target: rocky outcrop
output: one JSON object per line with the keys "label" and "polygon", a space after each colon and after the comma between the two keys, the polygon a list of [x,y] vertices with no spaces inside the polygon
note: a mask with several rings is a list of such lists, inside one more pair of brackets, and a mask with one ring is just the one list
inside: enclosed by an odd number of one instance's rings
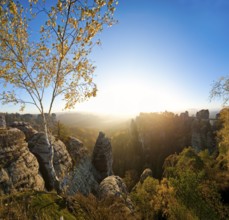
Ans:
{"label": "rocky outcrop", "polygon": [[113,174],[112,167],[113,160],[112,155],[112,149],[110,141],[105,135],[103,132],[100,132],[95,145],[93,152],[92,159],[92,163],[97,171],[98,173],[98,174],[97,178],[100,183],[104,178]]}
{"label": "rocky outcrop", "polygon": [[80,192],[85,195],[87,195],[92,192],[97,192],[98,188],[98,182],[95,180],[94,173],[96,173],[95,169],[92,164],[87,150],[83,145],[83,143],[79,140],[73,137],[69,137],[66,144],[68,150],[71,157],[74,162],[74,167],[64,179],[62,182],[62,187],[67,194],[69,195],[73,195],[78,192]]}
{"label": "rocky outcrop", "polygon": [[39,174],[39,165],[35,157],[29,150],[25,141],[25,135],[19,130],[15,128],[10,128],[8,129],[1,129],[0,132],[0,194],[10,193],[19,191],[23,191],[27,189],[44,190],[44,182],[42,178]]}
{"label": "rocky outcrop", "polygon": [[142,184],[146,178],[150,176],[151,178],[152,176],[152,170],[149,168],[148,168],[144,170],[140,177],[140,183]]}
{"label": "rocky outcrop", "polygon": [[6,123],[4,114],[0,114],[0,129],[5,129],[6,127]]}
{"label": "rocky outcrop", "polygon": [[70,154],[71,157],[74,162],[74,163],[78,163],[80,160],[82,158],[87,155],[88,155],[88,150],[84,147],[82,142],[76,138],[74,137],[68,137],[66,142],[66,146],[69,154]]}
{"label": "rocky outcrop", "polygon": [[128,195],[127,188],[124,182],[119,176],[113,176],[115,175],[107,177],[100,183],[99,187],[98,196],[99,194],[99,199],[104,200],[105,200],[110,197],[117,197],[124,200],[125,203],[131,212],[135,209],[134,208],[133,204]]}
{"label": "rocky outcrop", "polygon": [[203,109],[199,111],[196,113],[196,118],[198,119],[209,120],[209,110],[207,109]]}
{"label": "rocky outcrop", "polygon": [[20,121],[21,122],[16,121],[14,122],[9,126],[12,127],[17,128],[22,131],[25,135],[26,139],[26,141],[30,140],[34,134],[38,133],[39,132],[32,128],[32,125],[31,127],[29,123]]}
{"label": "rocky outcrop", "polygon": [[195,119],[192,124],[191,133],[191,144],[194,149],[198,152],[202,150],[208,149],[210,153],[211,152],[212,152],[214,148],[215,144],[214,136],[214,132],[211,125],[209,120],[203,119]]}
{"label": "rocky outcrop", "polygon": [[[28,141],[30,151],[35,155],[39,163],[40,167],[40,171],[45,181],[45,185],[48,190],[54,189],[53,188],[53,177],[51,176],[50,169],[51,171],[50,164],[50,148],[49,144],[48,144],[44,133],[37,133]],[[72,161],[64,143],[60,140],[56,140],[55,137],[52,136],[49,138],[54,149],[54,154],[53,163],[55,171],[57,176],[60,180],[60,182],[69,171],[72,167]]]}

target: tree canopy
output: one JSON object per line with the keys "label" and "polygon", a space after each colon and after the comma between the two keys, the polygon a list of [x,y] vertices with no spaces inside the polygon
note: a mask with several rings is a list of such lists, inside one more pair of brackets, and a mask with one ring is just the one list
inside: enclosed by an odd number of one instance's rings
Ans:
{"label": "tree canopy", "polygon": [[[3,104],[9,103],[20,104],[22,109],[28,104],[34,104],[41,113],[45,111],[50,114],[55,99],[60,95],[65,102],[65,109],[73,108],[75,104],[96,95],[97,88],[94,82],[94,73],[95,67],[92,62],[88,57],[94,45],[100,44],[97,34],[102,31],[106,25],[110,26],[114,24],[113,14],[115,10],[116,0],[65,0],[51,1],[39,0],[17,1],[9,1],[4,0],[0,2],[0,63],[1,67],[0,74],[0,82],[4,88],[0,95]],[[44,99],[49,102],[46,110],[44,104]]]}

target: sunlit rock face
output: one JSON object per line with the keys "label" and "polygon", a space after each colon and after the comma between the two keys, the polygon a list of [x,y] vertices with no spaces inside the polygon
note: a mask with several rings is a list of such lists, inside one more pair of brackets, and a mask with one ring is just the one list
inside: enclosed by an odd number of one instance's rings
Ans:
{"label": "sunlit rock face", "polygon": [[25,136],[22,131],[21,131],[16,128],[3,129],[1,126],[0,133],[0,194],[13,193],[13,192],[22,191],[30,189],[39,190],[44,190],[44,182],[42,178],[39,174],[39,165],[36,158],[29,150],[25,141]]}
{"label": "sunlit rock face", "polygon": [[[50,148],[49,144],[48,144],[44,133],[39,132],[34,135],[33,136],[29,141],[28,143],[30,151],[35,155],[39,163],[40,167],[40,171],[45,181],[45,185],[48,190],[54,189],[53,188],[53,179],[50,172],[50,163],[49,163],[51,155],[50,154]],[[65,145],[62,141],[58,140],[56,140],[54,136],[50,136],[49,138],[54,149],[54,153],[53,164],[57,176],[61,181],[64,177],[72,167],[73,166],[71,157],[70,156],[67,150]]]}
{"label": "sunlit rock face", "polygon": [[104,178],[113,174],[112,167],[113,160],[112,155],[112,147],[110,141],[105,135],[103,132],[100,132],[94,147],[92,158],[92,163],[97,171],[98,175],[97,178],[100,183]]}
{"label": "sunlit rock face", "polygon": [[140,179],[141,185],[143,183],[146,178],[150,176],[151,178],[152,176],[152,170],[149,168],[148,168],[144,170],[140,177]]}
{"label": "sunlit rock face", "polygon": [[79,140],[73,137],[69,137],[66,144],[67,148],[72,159],[74,163],[74,168],[66,175],[61,184],[63,189],[65,193],[69,195],[73,195],[78,192],[83,193],[81,194],[87,195],[92,192],[93,193],[97,192],[98,188],[98,184],[94,177],[95,169],[92,164],[87,150],[83,145],[83,143]]}
{"label": "sunlit rock face", "polygon": [[215,144],[214,136],[214,132],[212,127],[210,123],[209,116],[209,111],[207,110],[202,110],[196,113],[196,118],[193,122],[192,125],[192,129],[191,144],[197,152],[207,149],[211,152],[213,151]]}
{"label": "sunlit rock face", "polygon": [[115,176],[114,175],[107,177],[100,183],[98,192],[98,196],[100,200],[105,200],[109,198],[110,197],[117,197],[124,200],[125,203],[131,212],[135,209],[134,208],[133,204],[128,195],[127,187],[126,186],[123,180],[119,176]]}
{"label": "sunlit rock face", "polygon": [[30,140],[34,134],[38,133],[39,132],[34,129],[33,128],[29,123],[25,122],[20,122],[16,121],[14,122],[9,126],[12,127],[17,128],[22,131],[25,135],[26,139],[26,141]]}

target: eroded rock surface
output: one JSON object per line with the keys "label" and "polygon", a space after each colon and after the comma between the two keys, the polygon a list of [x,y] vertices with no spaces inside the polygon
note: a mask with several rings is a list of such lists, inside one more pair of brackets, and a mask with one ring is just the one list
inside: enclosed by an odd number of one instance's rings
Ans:
{"label": "eroded rock surface", "polygon": [[212,127],[209,120],[197,119],[195,119],[192,124],[191,137],[191,144],[194,149],[198,152],[202,150],[208,149],[210,153],[211,152],[212,152],[214,148],[215,144],[214,136]]}
{"label": "eroded rock surface", "polygon": [[35,156],[30,152],[25,141],[25,136],[22,131],[15,128],[11,128],[7,129],[1,129],[0,132],[0,194],[10,193],[19,191],[23,191],[27,189],[44,190],[44,182],[42,178],[39,174],[39,165],[37,161]]}
{"label": "eroded rock surface", "polygon": [[203,109],[199,111],[196,113],[196,118],[199,119],[209,120],[209,110],[207,109]]}
{"label": "eroded rock surface", "polygon": [[6,129],[6,123],[4,114],[0,114],[0,129]]}
{"label": "eroded rock surface", "polygon": [[62,187],[68,195],[73,195],[78,192],[80,192],[85,195],[87,195],[92,192],[96,192],[98,189],[98,183],[94,177],[95,169],[92,164],[87,150],[83,145],[83,143],[79,140],[73,137],[69,137],[66,144],[67,148],[68,149],[73,161],[74,161],[74,167],[64,179],[62,182]]}
{"label": "eroded rock surface", "polygon": [[148,168],[144,170],[140,177],[140,179],[141,185],[143,183],[146,178],[150,176],[151,178],[152,176],[152,170],[149,168]]}
{"label": "eroded rock surface", "polygon": [[9,126],[16,128],[17,128],[22,131],[25,135],[26,139],[26,141],[29,141],[31,139],[34,134],[35,134],[39,132],[34,129],[33,128],[29,123],[20,121],[21,122],[17,121],[16,121],[14,122]]}
{"label": "eroded rock surface", "polygon": [[92,158],[92,163],[99,174],[97,178],[100,183],[104,178],[113,174],[112,167],[113,160],[112,155],[112,147],[110,141],[105,135],[103,132],[100,132],[94,147]]}
{"label": "eroded rock surface", "polygon": [[117,197],[124,200],[125,203],[131,212],[135,209],[134,208],[133,204],[128,195],[127,188],[123,180],[118,176],[113,176],[115,175],[107,177],[100,183],[99,187],[98,196],[99,194],[99,199],[103,200],[108,198],[111,197]]}
{"label": "eroded rock surface", "polygon": [[[30,151],[36,156],[40,166],[40,171],[45,181],[45,185],[48,190],[54,189],[53,188],[53,179],[50,172],[50,163],[49,163],[51,155],[50,154],[50,148],[49,144],[48,144],[44,133],[39,132],[34,135],[33,136],[28,142]],[[54,139],[56,138],[52,136],[51,135],[50,139],[54,149],[54,154],[53,163],[56,173],[57,176],[60,180],[60,182],[72,167],[72,160],[67,150],[65,145],[62,141]]]}

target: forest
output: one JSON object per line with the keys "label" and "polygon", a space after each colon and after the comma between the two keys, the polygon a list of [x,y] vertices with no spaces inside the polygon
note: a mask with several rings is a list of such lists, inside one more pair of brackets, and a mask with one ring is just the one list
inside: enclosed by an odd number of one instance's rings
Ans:
{"label": "forest", "polygon": [[[121,123],[112,130],[112,123],[104,129],[111,141],[113,154],[113,173],[123,178],[126,187],[134,207],[134,211],[131,215],[123,212],[120,218],[127,219],[225,219],[229,218],[229,191],[228,150],[227,146],[228,140],[228,120],[229,112],[228,108],[223,108],[215,118],[209,118],[209,110],[202,110],[196,113],[196,116],[190,116],[187,111],[178,115],[171,112],[151,113],[142,113],[134,119],[128,120]],[[68,136],[74,136],[81,139],[89,151],[89,155],[93,153],[93,147],[100,127],[95,128],[88,125],[82,128],[73,125],[69,126],[62,121],[58,121],[58,115],[53,115],[51,121],[53,133],[65,143]],[[102,219],[98,216],[94,217],[96,211],[99,206],[98,213],[103,213],[105,219],[111,219],[110,214],[123,205],[123,201],[115,200],[104,200],[101,204],[93,195],[85,196],[79,194],[73,200],[78,202],[78,206],[73,208],[74,212],[79,212],[79,207],[83,208],[83,219]],[[36,116],[6,114],[7,121],[13,120],[26,121],[32,125],[34,124],[38,125]],[[84,210],[87,203],[91,203],[90,204],[86,215]],[[80,119],[80,115],[78,115],[76,121]]]}

